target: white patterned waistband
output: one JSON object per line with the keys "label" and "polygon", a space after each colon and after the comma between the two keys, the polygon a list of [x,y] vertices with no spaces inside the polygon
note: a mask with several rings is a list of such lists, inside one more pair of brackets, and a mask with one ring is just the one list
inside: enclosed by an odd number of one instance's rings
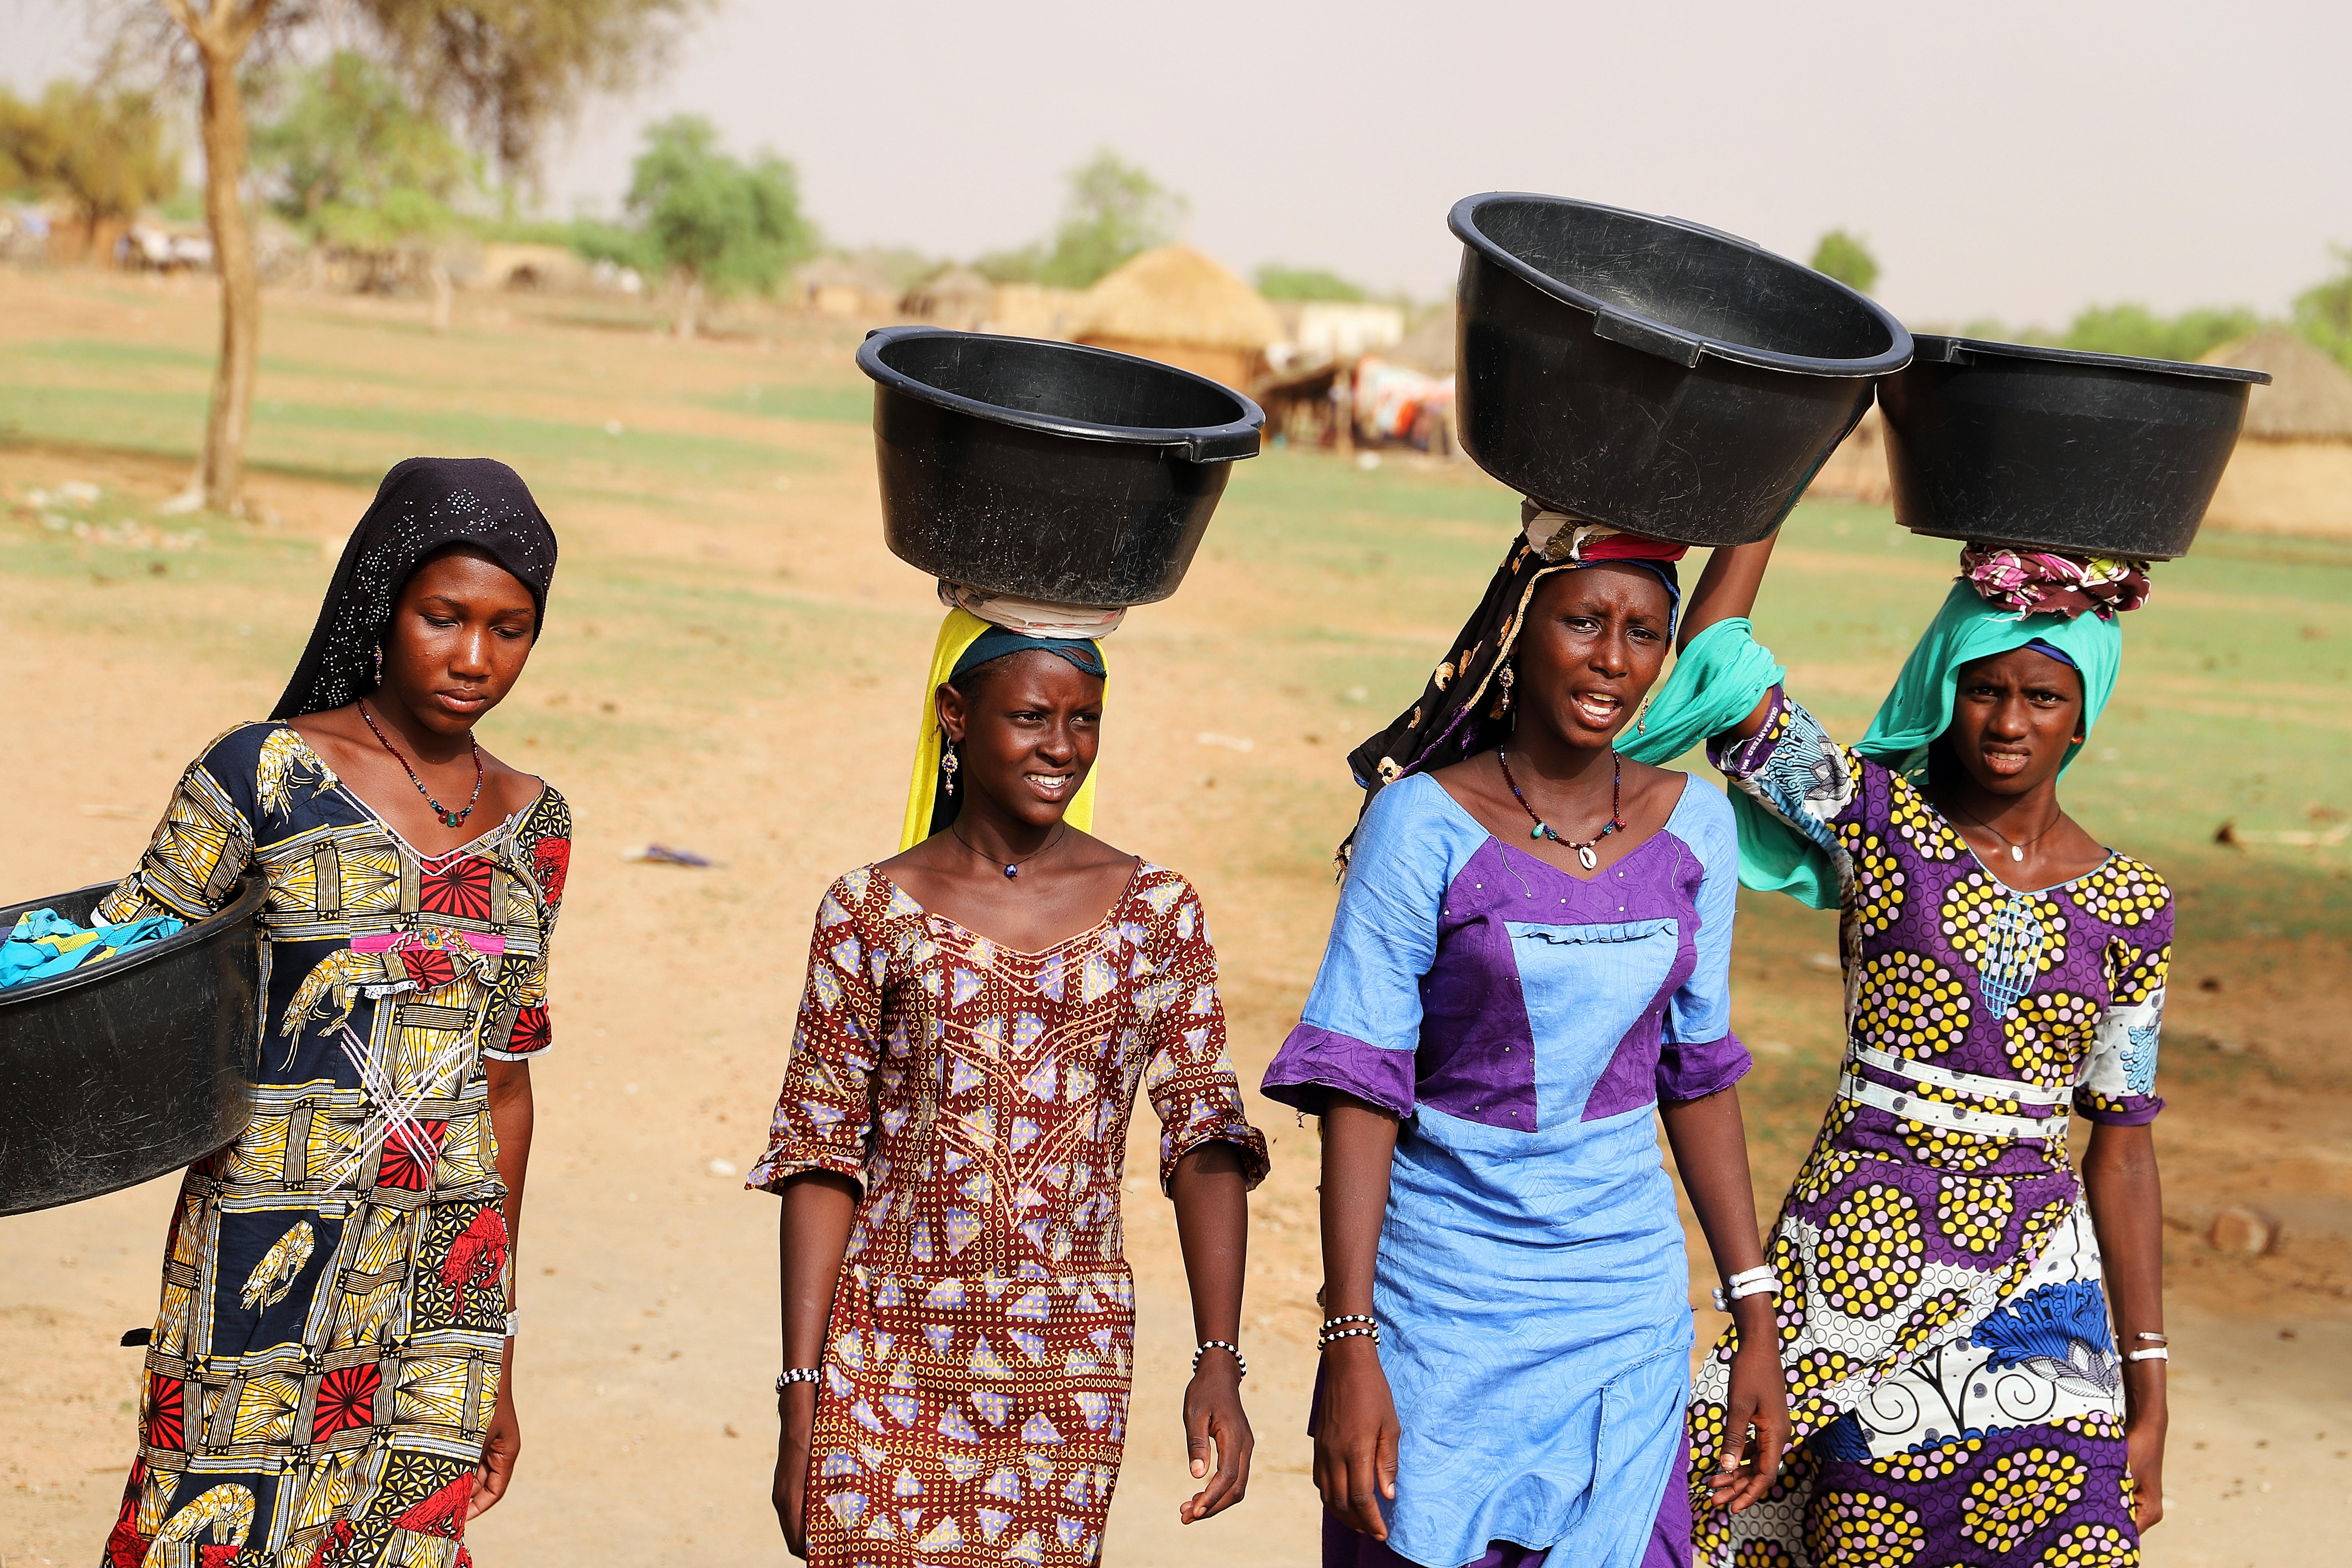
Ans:
{"label": "white patterned waistband", "polygon": [[1865,1066],[1921,1083],[1982,1100],[2050,1108],[2053,1112],[2071,1100],[2071,1090],[2058,1090],[2020,1081],[1958,1072],[1851,1042],[1837,1092],[1842,1099],[1946,1130],[1997,1138],[2048,1138],[2063,1129],[2063,1112],[2044,1117],[2015,1115],[1922,1096],[1915,1090],[1895,1088],[1862,1077],[1857,1067]]}

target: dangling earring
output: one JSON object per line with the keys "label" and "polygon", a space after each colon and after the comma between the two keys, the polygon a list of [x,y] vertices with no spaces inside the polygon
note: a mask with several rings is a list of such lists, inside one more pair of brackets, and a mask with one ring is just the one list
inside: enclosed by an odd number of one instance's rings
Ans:
{"label": "dangling earring", "polygon": [[373,677],[374,684],[380,688],[383,680],[383,655],[380,643],[374,647],[373,657]]}
{"label": "dangling earring", "polygon": [[1512,690],[1515,681],[1515,673],[1511,665],[1506,664],[1500,668],[1496,677],[1502,690],[1499,703],[1496,712],[1496,718],[1507,711],[1511,703]]}
{"label": "dangling earring", "polygon": [[946,794],[952,795],[956,790],[955,776],[960,768],[960,760],[955,749],[957,742],[951,740],[947,742],[943,747],[940,767],[943,776],[943,787]]}
{"label": "dangling earring", "polygon": [[1646,733],[1646,717],[1650,704],[1651,699],[1646,696],[1637,717],[1637,734]]}

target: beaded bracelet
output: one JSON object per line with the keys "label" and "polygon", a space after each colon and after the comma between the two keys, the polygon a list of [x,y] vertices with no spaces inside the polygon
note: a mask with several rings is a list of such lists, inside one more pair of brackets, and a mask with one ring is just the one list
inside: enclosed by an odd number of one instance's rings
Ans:
{"label": "beaded bracelet", "polygon": [[1377,1324],[1370,1327],[1361,1327],[1326,1331],[1318,1334],[1318,1351],[1328,1349],[1331,1344],[1345,1339],[1356,1337],[1370,1337],[1377,1346],[1380,1339],[1380,1332]]}
{"label": "beaded bracelet", "polygon": [[1319,1331],[1328,1332],[1333,1327],[1351,1323],[1360,1323],[1377,1326],[1377,1320],[1370,1314],[1348,1314],[1324,1319]]}
{"label": "beaded bracelet", "polygon": [[821,1370],[814,1367],[788,1369],[776,1379],[775,1391],[780,1394],[785,1392],[789,1385],[799,1383],[817,1384],[821,1379]]}
{"label": "beaded bracelet", "polygon": [[1248,1372],[1246,1361],[1236,1345],[1229,1342],[1213,1340],[1202,1342],[1192,1353],[1191,1370],[1197,1375],[1202,1355],[1210,1349],[1223,1349],[1233,1355],[1238,1367],[1237,1378],[1245,1378]]}

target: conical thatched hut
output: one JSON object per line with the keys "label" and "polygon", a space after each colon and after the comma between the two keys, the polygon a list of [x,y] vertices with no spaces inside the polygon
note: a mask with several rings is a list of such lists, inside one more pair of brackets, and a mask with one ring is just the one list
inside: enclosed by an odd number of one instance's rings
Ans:
{"label": "conical thatched hut", "polygon": [[935,325],[963,331],[979,331],[994,314],[996,289],[987,279],[970,268],[950,267],[909,289],[900,307],[907,315]]}
{"label": "conical thatched hut", "polygon": [[2273,329],[2226,344],[2204,356],[2207,363],[2267,371],[2273,377],[2270,385],[2252,387],[2244,431],[2208,513],[2208,521],[2219,528],[2352,538],[2352,377],[2330,356],[2286,331]]}
{"label": "conical thatched hut", "polygon": [[1244,280],[1210,257],[1183,245],[1169,245],[1139,255],[1097,282],[1086,295],[1076,341],[1161,361],[1210,377],[1237,390],[1245,390],[1262,371],[1265,349],[1285,337],[1283,324],[1275,309]]}

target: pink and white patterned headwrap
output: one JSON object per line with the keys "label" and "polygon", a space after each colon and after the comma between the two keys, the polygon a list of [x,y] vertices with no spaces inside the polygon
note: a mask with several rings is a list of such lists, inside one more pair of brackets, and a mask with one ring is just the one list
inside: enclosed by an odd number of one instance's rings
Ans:
{"label": "pink and white patterned headwrap", "polygon": [[1960,554],[1960,575],[1986,602],[2024,614],[2053,614],[2070,619],[2086,611],[2104,620],[2146,604],[2151,586],[2146,563],[2113,557],[2084,557],[1971,543]]}

